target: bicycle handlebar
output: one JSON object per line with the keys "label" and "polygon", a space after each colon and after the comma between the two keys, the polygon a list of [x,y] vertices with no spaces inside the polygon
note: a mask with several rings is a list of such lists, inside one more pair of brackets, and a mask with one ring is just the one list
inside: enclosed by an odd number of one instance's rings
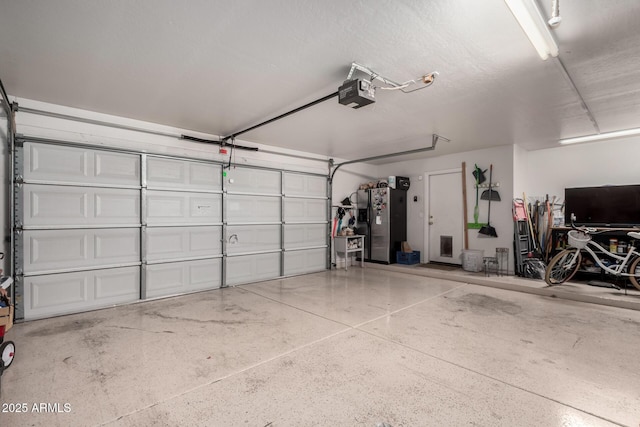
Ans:
{"label": "bicycle handlebar", "polygon": [[573,229],[579,231],[581,231],[588,234],[594,233],[598,230],[596,228],[583,226],[579,227],[577,227],[574,223],[574,221],[572,217],[570,221],[571,227]]}

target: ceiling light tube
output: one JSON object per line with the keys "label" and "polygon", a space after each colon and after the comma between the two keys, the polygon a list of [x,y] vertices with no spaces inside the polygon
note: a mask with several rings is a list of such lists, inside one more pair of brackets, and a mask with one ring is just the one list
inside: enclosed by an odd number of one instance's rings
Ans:
{"label": "ceiling light tube", "polygon": [[561,144],[570,144],[588,142],[618,138],[637,135],[640,135],[640,128],[635,128],[631,129],[597,134],[579,137],[570,138],[562,139],[558,142]]}
{"label": "ceiling light tube", "polygon": [[545,60],[550,56],[557,57],[559,53],[559,49],[557,44],[547,25],[546,21],[543,17],[537,5],[535,0],[504,0],[521,27],[538,53],[541,59]]}

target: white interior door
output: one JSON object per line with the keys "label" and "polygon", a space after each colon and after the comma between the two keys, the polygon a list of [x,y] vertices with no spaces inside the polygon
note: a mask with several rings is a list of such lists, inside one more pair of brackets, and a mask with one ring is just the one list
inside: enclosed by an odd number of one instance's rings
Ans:
{"label": "white interior door", "polygon": [[427,222],[429,241],[429,261],[441,262],[453,264],[461,264],[460,254],[462,250],[463,240],[461,171],[453,171],[439,174],[432,174],[428,176],[429,209]]}

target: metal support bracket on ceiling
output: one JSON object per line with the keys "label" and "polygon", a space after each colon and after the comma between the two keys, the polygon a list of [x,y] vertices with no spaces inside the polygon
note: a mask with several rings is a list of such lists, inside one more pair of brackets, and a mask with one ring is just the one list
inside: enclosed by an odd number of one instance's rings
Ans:
{"label": "metal support bracket on ceiling", "polygon": [[[423,89],[432,85],[439,73],[436,71],[426,74],[414,79],[401,83],[396,82],[388,78],[382,76],[378,73],[369,68],[354,62],[353,62],[347,77],[347,80],[351,80],[355,72],[359,71],[369,76],[371,81],[378,80],[389,86],[387,87],[378,87],[378,89],[391,90],[400,90],[404,93],[411,93]],[[419,83],[425,84],[424,86],[410,90],[404,90],[410,86]]]}
{"label": "metal support bracket on ceiling", "polygon": [[434,150],[438,141],[442,140],[446,142],[450,142],[450,139],[441,136],[436,134],[432,134],[432,142],[431,146],[416,149],[393,153],[352,160],[340,163],[333,165],[333,158],[331,161],[331,165],[334,166],[333,170],[331,173],[329,180],[330,185],[332,185],[335,174],[339,168],[345,165],[366,162],[386,158],[412,154],[428,151]]}

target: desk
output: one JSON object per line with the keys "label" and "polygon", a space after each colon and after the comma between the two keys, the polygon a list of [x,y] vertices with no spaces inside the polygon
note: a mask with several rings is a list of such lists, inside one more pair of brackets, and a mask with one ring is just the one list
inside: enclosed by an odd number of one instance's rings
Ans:
{"label": "desk", "polygon": [[348,254],[356,252],[360,252],[361,263],[360,267],[364,268],[365,246],[364,241],[365,235],[355,235],[353,236],[338,236],[334,237],[334,250],[336,257],[336,264],[337,262],[337,255],[340,254],[345,257],[345,270],[348,270]]}

